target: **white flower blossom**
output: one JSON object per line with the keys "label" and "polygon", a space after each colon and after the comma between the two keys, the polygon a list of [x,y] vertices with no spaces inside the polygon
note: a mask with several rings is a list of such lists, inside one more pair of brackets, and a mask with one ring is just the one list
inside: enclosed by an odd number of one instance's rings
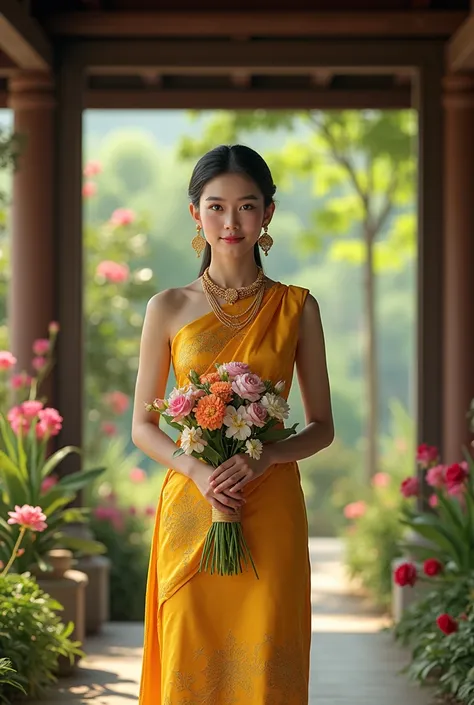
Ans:
{"label": "white flower blossom", "polygon": [[181,437],[181,447],[184,451],[186,455],[191,455],[194,451],[201,454],[204,450],[204,447],[208,444],[206,440],[202,438],[202,429],[193,427],[192,428],[184,427]]}
{"label": "white flower blossom", "polygon": [[262,398],[260,403],[265,407],[269,416],[281,421],[289,417],[290,408],[287,402],[281,397],[275,394],[267,393]]}
{"label": "white flower blossom", "polygon": [[257,439],[248,439],[246,442],[246,452],[250,457],[254,459],[259,460],[262,454],[263,449],[263,445],[261,441]]}
{"label": "white flower blossom", "polygon": [[226,431],[226,437],[229,438],[233,437],[242,441],[248,438],[251,434],[251,429],[247,418],[245,406],[241,406],[237,409],[234,407],[229,405],[226,410],[226,414],[223,421],[224,425],[228,427]]}

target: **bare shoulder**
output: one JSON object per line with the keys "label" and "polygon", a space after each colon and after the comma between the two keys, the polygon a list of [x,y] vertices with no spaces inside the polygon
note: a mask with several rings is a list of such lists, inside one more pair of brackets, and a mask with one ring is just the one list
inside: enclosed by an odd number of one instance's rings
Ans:
{"label": "bare shoulder", "polygon": [[169,339],[173,338],[177,322],[179,327],[179,322],[187,317],[187,313],[189,309],[193,309],[200,301],[202,297],[202,289],[199,284],[199,279],[185,286],[181,287],[166,289],[156,294],[148,301],[147,308],[147,316],[149,316],[158,324],[163,331],[165,328]]}

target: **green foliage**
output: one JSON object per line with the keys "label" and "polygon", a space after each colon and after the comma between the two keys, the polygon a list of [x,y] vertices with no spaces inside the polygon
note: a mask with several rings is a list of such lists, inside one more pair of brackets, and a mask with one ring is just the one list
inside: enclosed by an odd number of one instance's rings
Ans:
{"label": "green foliage", "polygon": [[[448,580],[441,578],[436,581],[431,591],[407,608],[400,621],[393,629],[396,640],[404,646],[410,646],[412,657],[410,665],[405,669],[411,678],[421,684],[435,685],[437,695],[454,698],[457,702],[469,705],[474,705],[474,674],[473,665],[474,643],[474,572],[464,576],[457,576],[453,579]],[[441,614],[447,614],[457,621],[458,631],[448,635],[444,634],[437,625],[436,620]]]}
{"label": "green foliage", "polygon": [[7,699],[2,694],[2,689],[4,689],[8,686],[14,689],[20,690],[22,692],[26,695],[26,691],[15,676],[16,672],[12,667],[10,659],[4,658],[0,658],[0,703],[8,703]]}
{"label": "green foliage", "polygon": [[[76,655],[83,655],[77,642],[72,642],[69,638],[73,629],[73,624],[63,625],[57,613],[63,607],[40,589],[35,580],[27,574],[21,575],[9,574],[0,578],[0,654],[6,654],[16,672],[15,679],[25,690],[30,698],[42,698],[51,684],[55,681],[59,656],[71,659]],[[14,685],[0,682],[0,702],[9,703],[18,694]]]}
{"label": "green foliage", "polygon": [[401,544],[405,531],[400,521],[400,516],[403,500],[399,490],[400,483],[412,470],[415,442],[413,421],[400,404],[394,402],[391,406],[392,416],[392,433],[390,438],[383,439],[384,452],[381,459],[382,472],[374,476],[371,487],[361,486],[358,507],[360,516],[354,519],[345,532],[346,544],[346,558],[349,574],[358,580],[370,594],[378,605],[388,609],[390,604],[392,591],[392,562],[402,554]]}

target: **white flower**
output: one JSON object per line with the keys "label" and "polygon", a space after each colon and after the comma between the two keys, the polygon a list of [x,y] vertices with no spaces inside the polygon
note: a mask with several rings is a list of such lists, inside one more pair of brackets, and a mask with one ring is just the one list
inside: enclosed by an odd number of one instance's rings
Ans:
{"label": "white flower", "polygon": [[204,450],[204,447],[208,444],[206,440],[202,438],[202,429],[193,427],[192,428],[184,427],[181,437],[181,447],[184,451],[186,455],[191,455],[194,451],[201,454]]}
{"label": "white flower", "polygon": [[286,385],[285,381],[281,380],[276,383],[274,388],[276,393],[279,394],[283,391]]}
{"label": "white flower", "polygon": [[281,421],[288,418],[290,408],[286,401],[281,397],[274,394],[268,393],[263,396],[260,403],[266,408],[268,415]]}
{"label": "white flower", "polygon": [[263,445],[261,441],[257,439],[250,439],[246,441],[246,453],[252,458],[258,460],[260,459],[263,449]]}
{"label": "white flower", "polygon": [[245,406],[241,406],[237,409],[234,407],[229,405],[226,410],[226,414],[224,418],[223,423],[228,427],[226,431],[226,437],[229,438],[234,437],[239,440],[244,440],[251,435],[251,429],[248,423]]}

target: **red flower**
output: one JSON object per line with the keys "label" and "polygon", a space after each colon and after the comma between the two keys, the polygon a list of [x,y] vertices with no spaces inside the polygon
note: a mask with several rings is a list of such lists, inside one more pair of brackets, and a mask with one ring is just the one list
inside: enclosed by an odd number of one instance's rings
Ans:
{"label": "red flower", "polygon": [[452,494],[456,493],[461,487],[468,476],[468,469],[466,463],[456,463],[447,467],[445,474],[445,480],[449,493]]}
{"label": "red flower", "polygon": [[434,446],[430,446],[427,444],[422,444],[418,447],[417,452],[416,459],[419,465],[425,468],[430,466],[432,463],[436,463],[438,459],[439,455],[438,449]]}
{"label": "red flower", "polygon": [[437,559],[432,558],[428,559],[424,562],[423,568],[425,575],[432,577],[437,575],[442,572],[443,568],[443,564]]}
{"label": "red flower", "polygon": [[401,484],[400,489],[401,493],[407,498],[419,495],[419,481],[417,477],[409,477],[404,480]]}
{"label": "red flower", "polygon": [[436,621],[439,628],[442,632],[448,635],[453,633],[458,630],[458,622],[449,615],[445,613],[439,616]]}
{"label": "red flower", "polygon": [[402,587],[408,585],[412,586],[416,583],[417,577],[417,570],[414,564],[409,562],[405,562],[400,565],[394,572],[394,579],[396,584]]}

